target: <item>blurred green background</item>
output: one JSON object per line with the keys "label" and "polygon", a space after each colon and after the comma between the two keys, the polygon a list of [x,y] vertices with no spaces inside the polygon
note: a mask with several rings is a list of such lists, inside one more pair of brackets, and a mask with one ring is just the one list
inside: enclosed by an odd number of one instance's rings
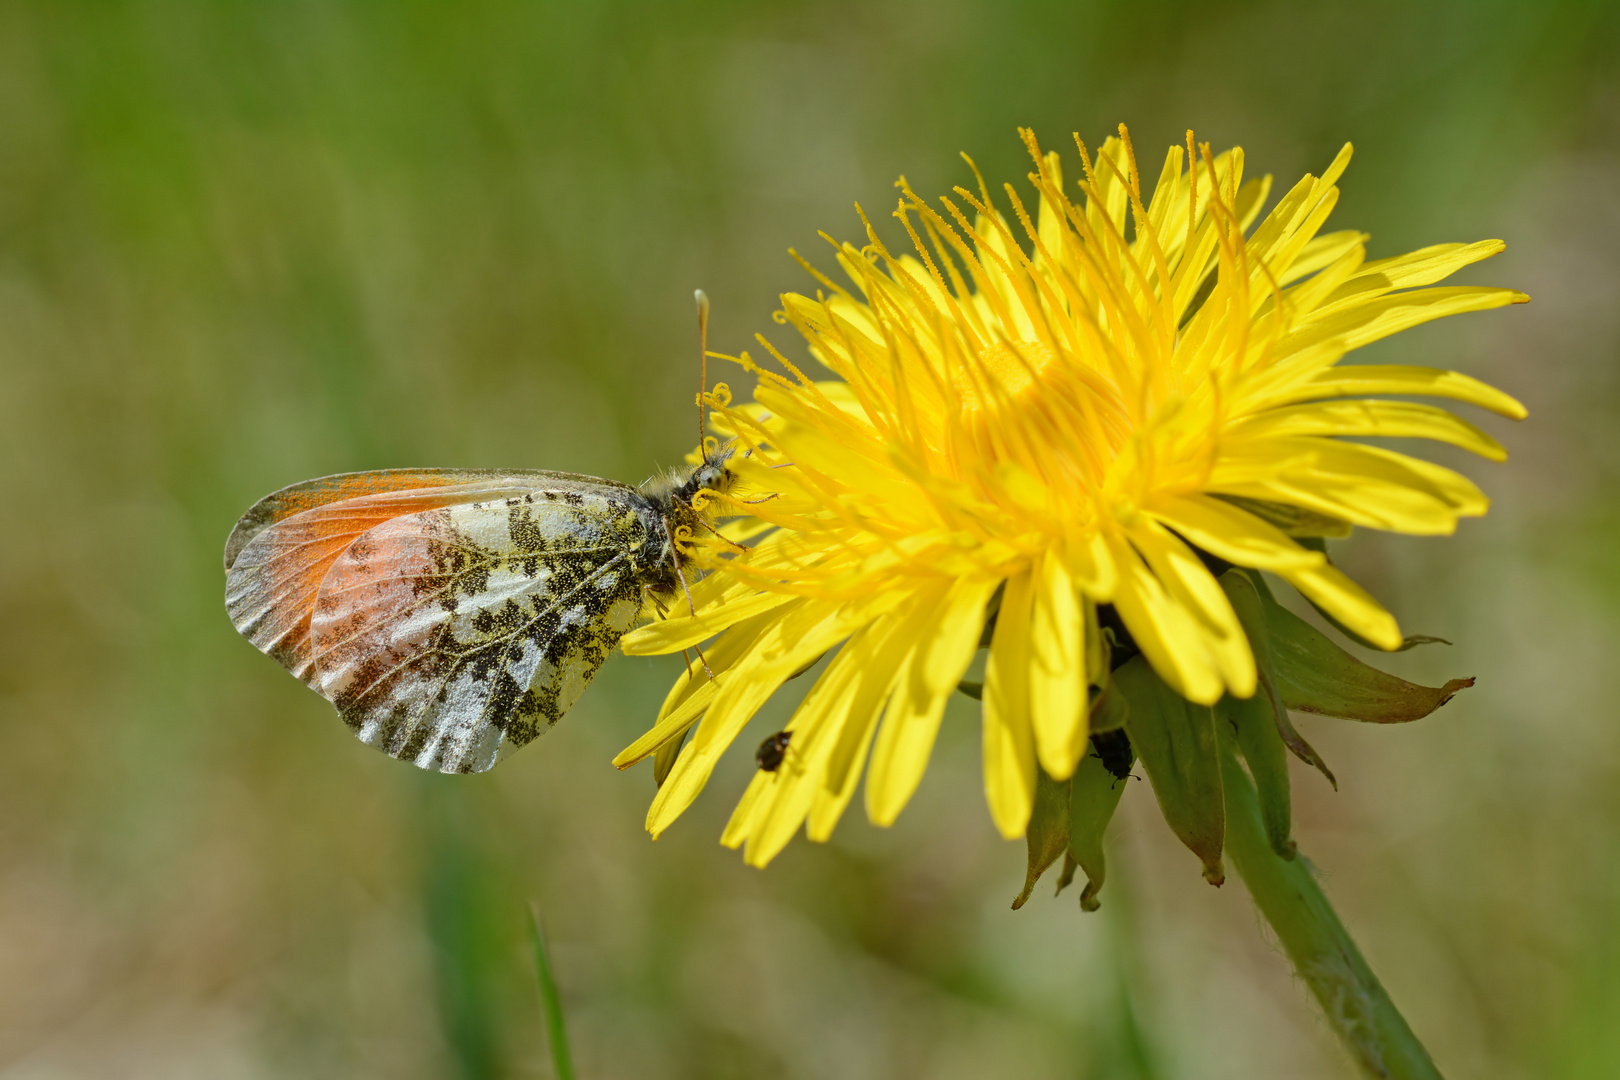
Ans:
{"label": "blurred green background", "polygon": [[[924,192],[964,181],[963,149],[994,178],[1024,176],[1019,123],[1061,148],[1075,129],[1095,145],[1123,119],[1149,161],[1189,127],[1287,185],[1357,143],[1333,226],[1369,230],[1373,258],[1440,241],[1503,237],[1509,251],[1468,278],[1528,290],[1532,305],[1429,325],[1360,356],[1459,367],[1523,398],[1528,423],[1484,422],[1513,452],[1507,466],[1467,463],[1496,506],[1450,541],[1357,536],[1341,556],[1408,627],[1456,642],[1392,660],[1409,677],[1480,676],[1478,687],[1410,729],[1305,720],[1343,790],[1296,772],[1298,834],[1365,951],[1449,1077],[1620,1076],[1620,726],[1611,686],[1620,631],[1620,24],[1613,5],[1594,3],[939,3],[476,4],[0,3],[0,506],[0,1077],[549,1077],[524,920],[529,899],[543,905],[579,1068],[585,1077],[1347,1078],[1351,1069],[1235,884],[1211,890],[1136,784],[1115,823],[1102,912],[1083,917],[1071,892],[1012,913],[1024,852],[996,838],[983,805],[973,703],[953,705],[930,776],[896,828],[878,831],[852,812],[830,845],[797,844],[762,874],[716,842],[751,765],[739,752],[683,821],[656,844],[642,830],[651,770],[615,773],[608,760],[648,723],[678,663],[616,657],[560,730],[487,777],[429,777],[358,744],[320,700],[236,637],[222,611],[221,543],[239,512],[274,487],[330,472],[401,465],[549,467],[638,481],[691,444],[694,286],[714,298],[713,347],[736,352],[770,324],[776,293],[809,284],[784,250],[818,251],[817,229],[856,237],[853,201],[886,213],[900,172]],[[742,740],[776,730],[784,704]]]}

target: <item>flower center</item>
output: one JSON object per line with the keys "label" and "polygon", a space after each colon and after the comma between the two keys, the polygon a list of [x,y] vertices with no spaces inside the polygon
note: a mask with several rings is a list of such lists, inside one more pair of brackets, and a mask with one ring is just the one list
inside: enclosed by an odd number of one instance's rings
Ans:
{"label": "flower center", "polygon": [[954,381],[965,411],[993,410],[996,403],[1008,399],[1016,402],[1032,391],[1037,382],[1036,376],[1047,368],[1055,358],[1053,350],[1043,342],[1023,341],[1015,346],[1005,342],[997,342],[982,350],[978,355],[976,369],[972,372],[957,370]]}

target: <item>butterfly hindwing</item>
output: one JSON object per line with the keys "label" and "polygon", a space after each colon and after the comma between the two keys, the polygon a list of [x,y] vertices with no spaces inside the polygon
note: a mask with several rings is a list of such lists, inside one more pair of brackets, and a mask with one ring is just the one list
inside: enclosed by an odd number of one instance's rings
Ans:
{"label": "butterfly hindwing", "polygon": [[[639,612],[650,521],[633,488],[566,474],[449,474],[461,482],[389,491],[394,474],[364,474],[305,485],[284,503],[312,502],[281,515],[277,506],[238,527],[248,538],[230,548],[227,603],[238,629],[326,697],[364,741],[427,768],[451,772],[481,771],[543,731],[566,711]],[[375,476],[383,490],[352,496],[358,481]],[[333,489],[339,497],[313,501]]]}

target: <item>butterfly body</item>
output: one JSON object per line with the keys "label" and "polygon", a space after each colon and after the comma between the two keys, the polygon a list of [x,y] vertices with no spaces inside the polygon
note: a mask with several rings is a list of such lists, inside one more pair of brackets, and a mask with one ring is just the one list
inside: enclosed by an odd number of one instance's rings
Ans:
{"label": "butterfly body", "polygon": [[721,452],[686,474],[637,487],[566,473],[432,470],[398,470],[340,475],[289,487],[262,500],[242,516],[226,545],[227,611],[239,632],[331,702],[362,741],[421,767],[444,772],[482,772],[558,722],[641,612],[647,594],[671,596],[681,585],[678,536],[706,521],[697,492],[726,489],[731,479]]}

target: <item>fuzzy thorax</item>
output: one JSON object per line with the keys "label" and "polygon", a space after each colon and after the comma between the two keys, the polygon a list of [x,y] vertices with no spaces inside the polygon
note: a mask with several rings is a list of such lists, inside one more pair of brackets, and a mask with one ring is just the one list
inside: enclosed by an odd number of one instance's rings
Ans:
{"label": "fuzzy thorax", "polygon": [[649,517],[650,550],[645,553],[646,563],[652,570],[649,588],[656,593],[669,594],[679,588],[685,547],[699,529],[712,528],[712,513],[698,498],[700,492],[726,493],[736,482],[736,474],[726,465],[734,452],[731,445],[707,452],[703,461],[689,470],[673,469],[642,484],[639,490]]}

